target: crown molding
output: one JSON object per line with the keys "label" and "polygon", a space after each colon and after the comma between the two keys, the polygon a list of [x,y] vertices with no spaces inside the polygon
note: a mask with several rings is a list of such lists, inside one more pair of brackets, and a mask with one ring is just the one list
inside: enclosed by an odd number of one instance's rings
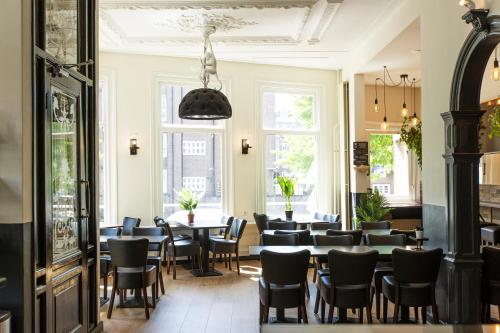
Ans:
{"label": "crown molding", "polygon": [[[133,1],[127,0],[100,0],[100,9],[127,9],[131,10],[148,9],[204,9],[208,10],[215,9],[230,9],[253,8],[261,9],[268,8],[282,8],[286,9],[291,8],[310,8],[316,4],[319,0],[219,0],[215,1],[199,0],[180,0],[168,1],[156,0],[158,1],[147,0],[141,1],[137,0]],[[333,1],[337,2],[338,0],[331,0],[327,2]]]}

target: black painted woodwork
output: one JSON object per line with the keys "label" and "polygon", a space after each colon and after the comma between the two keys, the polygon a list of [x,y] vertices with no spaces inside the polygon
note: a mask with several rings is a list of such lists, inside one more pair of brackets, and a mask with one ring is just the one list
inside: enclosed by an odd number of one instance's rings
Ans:
{"label": "black painted woodwork", "polygon": [[444,157],[446,165],[446,194],[447,248],[444,268],[442,272],[444,309],[447,314],[447,322],[455,324],[467,324],[480,323],[481,291],[480,277],[481,271],[479,214],[479,160],[482,155],[479,151],[478,141],[480,120],[484,112],[480,107],[480,93],[483,76],[491,54],[500,40],[500,16],[488,16],[488,9],[475,9],[466,13],[462,18],[468,23],[472,23],[473,27],[462,47],[455,68],[450,97],[450,111],[441,114],[445,124],[445,152]]}

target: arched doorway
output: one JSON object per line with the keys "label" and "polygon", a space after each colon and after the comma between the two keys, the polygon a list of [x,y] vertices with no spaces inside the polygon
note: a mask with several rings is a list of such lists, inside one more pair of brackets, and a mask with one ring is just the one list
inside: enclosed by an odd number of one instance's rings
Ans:
{"label": "arched doorway", "polygon": [[466,13],[462,18],[473,25],[473,29],[468,36],[460,52],[455,68],[450,99],[450,111],[441,114],[445,124],[446,197],[446,215],[448,230],[448,250],[445,260],[447,285],[445,295],[449,323],[480,323],[481,289],[480,275],[481,271],[480,246],[479,208],[479,163],[481,155],[479,148],[479,127],[483,112],[480,106],[480,97],[483,75],[492,51],[500,41],[500,16],[488,16],[488,9],[474,9]]}

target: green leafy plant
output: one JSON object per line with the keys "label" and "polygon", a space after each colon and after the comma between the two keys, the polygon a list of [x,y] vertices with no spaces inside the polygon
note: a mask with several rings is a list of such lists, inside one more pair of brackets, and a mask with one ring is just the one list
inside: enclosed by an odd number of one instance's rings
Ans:
{"label": "green leafy plant", "polygon": [[178,199],[179,207],[183,210],[189,211],[189,213],[193,213],[191,212],[197,207],[198,203],[198,198],[188,189],[185,189],[185,188],[178,192]]}
{"label": "green leafy plant", "polygon": [[369,222],[374,222],[383,220],[390,212],[389,204],[387,198],[381,194],[377,189],[371,193],[368,193],[361,195],[359,204],[356,208],[356,222],[358,223],[362,221]]}
{"label": "green leafy plant", "polygon": [[375,167],[383,167],[386,173],[392,172],[394,160],[393,147],[393,142],[392,135],[382,134],[370,134],[370,154],[371,176],[372,180],[377,180],[381,178],[380,174],[375,173]]}
{"label": "green leafy plant", "polygon": [[500,106],[496,106],[491,112],[489,116],[488,117],[488,121],[490,128],[490,130],[488,134],[488,138],[491,140],[495,137],[496,137],[500,138]]}
{"label": "green leafy plant", "polygon": [[409,150],[414,151],[417,157],[417,161],[420,168],[422,168],[422,123],[420,120],[417,125],[413,126],[411,120],[412,122],[412,117],[404,117],[402,127],[401,125],[400,133],[401,137],[401,141],[404,142]]}
{"label": "green leafy plant", "polygon": [[285,203],[285,210],[287,211],[291,211],[292,209],[291,198],[293,197],[294,193],[294,188],[297,182],[297,180],[289,177],[283,176],[277,176],[277,181],[281,189],[282,193],[286,200]]}

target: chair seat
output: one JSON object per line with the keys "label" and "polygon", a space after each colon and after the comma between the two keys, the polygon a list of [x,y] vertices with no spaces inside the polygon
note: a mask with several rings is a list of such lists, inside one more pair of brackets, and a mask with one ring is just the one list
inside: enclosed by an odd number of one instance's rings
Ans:
{"label": "chair seat", "polygon": [[[368,285],[347,285],[343,286],[336,286],[335,304],[333,306],[341,308],[361,308],[366,306],[367,295],[367,291]],[[329,275],[320,276],[320,280],[319,282],[321,295],[329,305],[332,289]]]}
{"label": "chair seat", "polygon": [[495,244],[500,243],[500,226],[489,226],[481,228],[481,236],[482,240]]}
{"label": "chair seat", "polygon": [[[269,305],[270,307],[279,308],[292,308],[300,306],[301,301],[300,294],[301,296],[300,288],[300,284],[288,285],[282,285],[270,284],[271,292],[271,299]],[[265,304],[265,301],[267,293],[266,283],[262,276],[259,280],[259,293],[262,304]]]}
{"label": "chair seat", "polygon": [[[200,251],[200,244],[198,241],[188,240],[179,240],[181,241],[176,241],[174,242],[175,246],[176,254],[177,257],[188,256],[195,256],[199,255]],[[172,244],[170,242],[167,247],[168,255],[172,256],[173,254]]]}
{"label": "chair seat", "polygon": [[[143,267],[135,268],[127,268],[121,267],[117,269],[118,276],[117,281],[117,288],[122,289],[127,289],[142,288],[143,284]],[[144,284],[148,286],[156,282],[156,266],[152,265],[146,265],[146,272],[145,276],[146,280]]]}
{"label": "chair seat", "polygon": [[159,267],[160,263],[161,265],[162,257],[160,256],[148,256],[147,261],[147,265],[154,265],[158,267]]}
{"label": "chair seat", "polygon": [[[400,304],[407,306],[427,306],[432,305],[432,285],[429,283],[400,283]],[[395,302],[395,293],[396,283],[394,275],[388,275],[383,277],[382,287],[382,291],[385,297],[389,299],[391,302]]]}
{"label": "chair seat", "polygon": [[382,267],[377,267],[375,268],[372,282],[372,286],[374,286],[378,292],[382,292],[382,281],[383,277],[389,275],[393,275],[394,273],[393,267],[385,266],[380,266]]}
{"label": "chair seat", "polygon": [[174,242],[180,241],[183,240],[190,240],[193,238],[189,235],[181,234],[179,235],[175,235],[174,238]]}
{"label": "chair seat", "polygon": [[211,239],[210,242],[210,251],[220,253],[231,253],[235,252],[236,248],[237,242],[236,240],[220,239]]}
{"label": "chair seat", "polygon": [[484,303],[496,305],[500,305],[500,281],[483,281],[482,284],[482,298]]}

